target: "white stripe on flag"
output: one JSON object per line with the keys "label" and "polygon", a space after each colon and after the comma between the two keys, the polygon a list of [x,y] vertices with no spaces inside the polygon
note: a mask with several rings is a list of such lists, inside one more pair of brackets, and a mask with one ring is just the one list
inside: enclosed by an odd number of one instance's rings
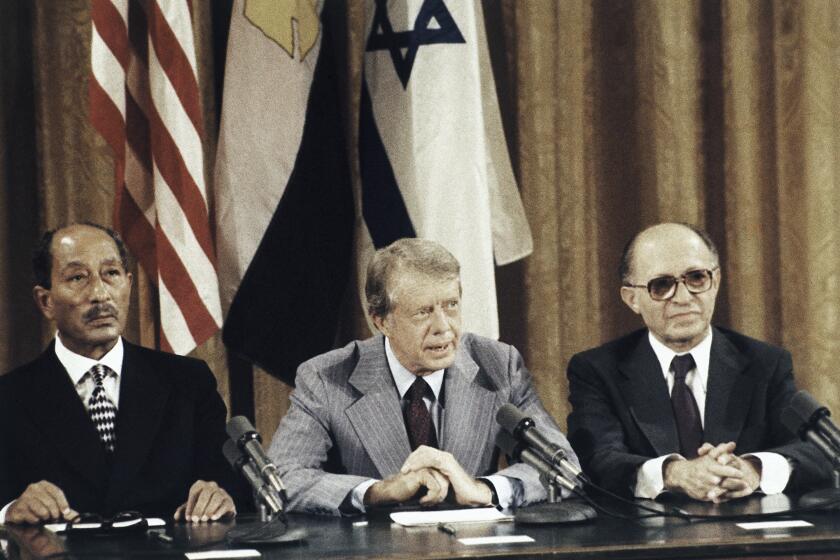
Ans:
{"label": "white stripe on flag", "polygon": [[204,179],[203,156],[201,140],[198,133],[179,100],[176,92],[160,64],[153,49],[149,49],[149,71],[152,99],[164,126],[172,137],[178,148],[187,170],[195,183],[204,201],[206,211],[207,197]]}
{"label": "white stripe on flag", "polygon": [[161,226],[175,251],[179,255],[199,293],[200,298],[216,322],[221,325],[222,320],[218,289],[218,282],[215,268],[205,254],[188,223],[182,209],[155,165],[154,170],[155,191],[157,215]]}
{"label": "white stripe on flag", "polygon": [[177,303],[172,296],[160,275],[158,285],[161,310],[161,331],[169,343],[174,353],[179,354],[185,354],[191,351],[197,345],[190,332],[189,328]]}

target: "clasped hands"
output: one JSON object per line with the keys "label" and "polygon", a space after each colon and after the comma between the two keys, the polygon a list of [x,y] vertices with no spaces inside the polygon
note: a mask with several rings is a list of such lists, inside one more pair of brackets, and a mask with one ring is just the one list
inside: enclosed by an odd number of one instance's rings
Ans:
{"label": "clasped hands", "polygon": [[[13,502],[7,511],[5,521],[14,524],[26,523],[33,524],[51,521],[72,521],[79,517],[79,513],[70,507],[63,491],[56,484],[43,480],[29,485],[19,498]],[[228,493],[214,482],[198,480],[191,487],[186,502],[175,511],[173,516],[176,521],[183,520],[194,523],[219,520],[237,514],[234,502]]]}
{"label": "clasped hands", "polygon": [[680,459],[666,461],[663,467],[663,480],[667,490],[681,492],[694,499],[718,503],[750,495],[759,487],[761,472],[761,464],[758,459],[750,457],[745,458],[734,454],[735,442],[727,442],[715,446],[705,442],[698,450],[698,457],[690,460]]}
{"label": "clasped hands", "polygon": [[467,473],[450,453],[426,446],[420,446],[410,454],[402,466],[399,473],[387,479],[375,483],[369,487],[364,496],[365,505],[385,504],[405,502],[417,494],[423,487],[427,491],[420,499],[421,505],[432,505],[443,502],[452,488],[456,503],[463,505],[490,505],[492,501],[492,493],[487,484],[478,481]]}

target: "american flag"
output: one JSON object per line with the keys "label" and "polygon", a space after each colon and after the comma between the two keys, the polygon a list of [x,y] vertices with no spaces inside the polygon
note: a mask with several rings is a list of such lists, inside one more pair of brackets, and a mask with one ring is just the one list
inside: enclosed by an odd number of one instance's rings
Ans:
{"label": "american flag", "polygon": [[136,259],[154,281],[159,295],[160,348],[184,355],[213,335],[222,323],[212,226],[209,218],[202,146],[203,129],[190,3],[186,0],[92,0],[92,38],[89,92],[91,121],[114,151],[116,188],[114,222]]}

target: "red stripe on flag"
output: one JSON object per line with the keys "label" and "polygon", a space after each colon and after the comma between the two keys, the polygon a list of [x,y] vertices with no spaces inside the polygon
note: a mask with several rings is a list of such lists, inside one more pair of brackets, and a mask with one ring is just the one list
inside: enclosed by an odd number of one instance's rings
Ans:
{"label": "red stripe on flag", "polygon": [[196,287],[181,259],[170,243],[165,233],[158,225],[156,232],[159,268],[159,275],[171,293],[173,299],[177,302],[191,333],[197,344],[200,344],[215,333],[217,326],[215,320],[209,312],[200,297]]}
{"label": "red stripe on flag", "polygon": [[135,156],[150,177],[152,174],[152,157],[150,151],[149,140],[150,136],[149,123],[147,118],[140,106],[131,95],[127,95],[126,100],[126,127],[129,133],[126,139]]}
{"label": "red stripe on flag", "polygon": [[124,186],[118,189],[118,197],[115,208],[115,226],[120,232],[136,259],[150,277],[154,284],[157,284],[157,268],[155,248],[155,233],[153,228]]}
{"label": "red stripe on flag", "polygon": [[118,184],[122,182],[124,175],[125,149],[125,125],[120,111],[92,74],[89,78],[89,86],[90,116],[93,126],[103,137],[114,153],[115,159],[115,177]]}
{"label": "red stripe on flag", "polygon": [[149,31],[155,53],[162,67],[173,87],[184,109],[200,136],[203,136],[203,123],[199,99],[200,99],[197,81],[192,68],[182,46],[177,39],[160,10],[156,2],[152,8]]}
{"label": "red stripe on flag", "polygon": [[210,262],[215,266],[215,254],[213,242],[210,233],[207,207],[200,191],[187,169],[178,146],[162,122],[156,109],[151,106],[149,116],[151,125],[150,130],[153,158],[161,175],[169,186],[180,205],[195,236]]}
{"label": "red stripe on flag", "polygon": [[91,18],[97,32],[114,55],[124,70],[128,68],[130,55],[127,38],[127,29],[120,14],[111,2],[107,0],[93,0],[91,6]]}
{"label": "red stripe on flag", "polygon": [[162,350],[169,353],[173,353],[173,349],[171,345],[163,332],[161,330],[160,335],[160,346]]}

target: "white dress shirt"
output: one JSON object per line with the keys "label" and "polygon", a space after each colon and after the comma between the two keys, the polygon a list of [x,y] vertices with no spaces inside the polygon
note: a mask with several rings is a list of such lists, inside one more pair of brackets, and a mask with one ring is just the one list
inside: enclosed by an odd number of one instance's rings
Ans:
{"label": "white dress shirt", "polygon": [[[119,392],[124,352],[124,345],[121,337],[118,338],[116,344],[98,361],[75,353],[68,349],[61,341],[61,336],[57,332],[54,346],[55,354],[67,373],[85,408],[87,410],[90,397],[95,387],[95,383],[92,376],[84,376],[95,364],[102,364],[111,369],[114,373],[107,376],[103,379],[103,387],[107,395],[118,410],[119,404]],[[0,509],[0,524],[4,523],[6,514],[12,502]]]}
{"label": "white dress shirt", "polygon": [[[701,425],[705,426],[706,389],[708,380],[711,346],[713,333],[710,327],[708,333],[701,342],[687,352],[678,353],[682,355],[690,353],[695,363],[695,367],[686,374],[686,383],[694,397],[700,413]],[[761,464],[761,475],[758,490],[766,494],[776,494],[782,492],[787,484],[791,473],[791,468],[786,458],[776,453],[768,452],[757,452],[746,455],[758,459]],[[681,455],[676,453],[648,460],[638,468],[634,496],[653,499],[664,492],[663,466],[666,461],[672,458],[684,459]],[[674,384],[674,374],[670,370],[671,361],[678,354],[663,344],[649,332],[649,341],[659,363],[670,394]]]}
{"label": "white dress shirt", "polygon": [[[440,404],[439,398],[444,378],[444,370],[442,369],[422,377],[430,387],[434,396],[434,401],[425,396],[423,400],[430,413],[438,441],[440,440],[444,411]],[[385,348],[386,358],[400,398],[402,403],[406,393],[415,381],[416,375],[406,369],[399,361],[394,354],[388,337],[385,337]],[[492,484],[496,492],[500,507],[505,508],[512,504],[514,490],[510,479],[501,475],[491,475],[483,478]],[[368,488],[378,481],[375,479],[371,479],[356,486],[352,491],[351,498],[353,507],[365,513],[364,496]]]}

